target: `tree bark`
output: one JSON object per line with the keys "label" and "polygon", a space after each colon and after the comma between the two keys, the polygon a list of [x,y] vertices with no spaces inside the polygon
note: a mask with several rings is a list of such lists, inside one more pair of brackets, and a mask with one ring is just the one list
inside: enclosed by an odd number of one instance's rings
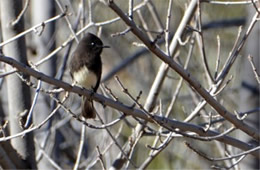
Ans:
{"label": "tree bark", "polygon": [[[8,98],[8,112],[10,123],[10,135],[14,135],[24,130],[20,125],[21,113],[26,119],[26,115],[30,108],[30,90],[28,86],[27,87],[15,73],[6,77],[7,88]],[[25,30],[24,29],[23,16],[17,23],[13,25],[12,22],[16,20],[22,9],[23,5],[23,1],[11,0],[1,0],[1,16],[2,24],[1,22],[2,30],[3,40],[6,40]],[[11,140],[12,147],[14,148],[23,160],[25,160],[27,168],[36,168],[34,148],[33,133],[27,135],[23,138],[16,138]],[[4,46],[3,49],[4,54],[13,58],[14,58],[22,63],[27,64],[26,45],[25,38],[21,36],[20,38]],[[6,66],[7,71],[13,68],[9,66]],[[23,167],[16,167],[19,168],[25,168]]]}

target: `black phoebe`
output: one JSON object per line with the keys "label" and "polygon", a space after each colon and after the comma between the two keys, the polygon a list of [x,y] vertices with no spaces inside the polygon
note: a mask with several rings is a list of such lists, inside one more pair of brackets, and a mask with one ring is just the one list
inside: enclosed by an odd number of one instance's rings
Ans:
{"label": "black phoebe", "polygon": [[[102,70],[102,63],[100,55],[102,51],[103,48],[108,48],[108,46],[104,46],[102,42],[98,37],[93,34],[89,33],[87,33],[84,38],[80,41],[75,51],[74,52],[70,62],[70,73],[73,79],[74,83],[84,88],[91,90],[93,90],[93,92],[96,92],[99,86]],[[91,118],[95,118],[96,114],[96,111],[93,105],[93,101],[85,96],[83,96],[82,99],[82,108],[81,115],[87,119]]]}

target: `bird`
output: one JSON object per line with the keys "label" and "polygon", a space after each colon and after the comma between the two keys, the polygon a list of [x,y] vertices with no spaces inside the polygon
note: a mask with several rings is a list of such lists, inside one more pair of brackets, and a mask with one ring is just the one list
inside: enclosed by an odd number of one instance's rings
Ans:
{"label": "bird", "polygon": [[[73,83],[81,87],[93,91],[91,92],[96,92],[100,84],[100,82],[102,71],[102,64],[101,55],[103,48],[109,48],[109,46],[104,46],[102,40],[95,35],[91,33],[86,33],[85,35],[80,41],[78,45],[72,55],[69,64],[70,74],[73,80]],[[89,97],[85,96],[82,96],[81,107],[81,114],[84,118],[89,119],[94,119],[96,116],[96,111],[93,104],[93,100]]]}

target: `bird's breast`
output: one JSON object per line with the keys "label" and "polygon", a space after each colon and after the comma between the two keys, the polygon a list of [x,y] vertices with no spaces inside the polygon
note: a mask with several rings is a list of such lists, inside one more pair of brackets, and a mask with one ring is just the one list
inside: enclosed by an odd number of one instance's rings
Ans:
{"label": "bird's breast", "polygon": [[91,71],[85,66],[83,67],[77,71],[76,70],[73,74],[73,78],[75,82],[76,80],[76,84],[87,89],[93,89],[96,85],[97,81],[97,77],[96,74]]}

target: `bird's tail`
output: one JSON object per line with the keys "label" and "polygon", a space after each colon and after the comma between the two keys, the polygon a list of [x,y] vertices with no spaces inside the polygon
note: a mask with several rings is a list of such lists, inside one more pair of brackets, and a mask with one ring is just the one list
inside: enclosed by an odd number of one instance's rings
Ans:
{"label": "bird's tail", "polygon": [[94,107],[93,102],[92,100],[87,98],[88,97],[83,96],[82,99],[82,110],[81,114],[84,118],[88,119],[95,118],[96,116],[96,111]]}

